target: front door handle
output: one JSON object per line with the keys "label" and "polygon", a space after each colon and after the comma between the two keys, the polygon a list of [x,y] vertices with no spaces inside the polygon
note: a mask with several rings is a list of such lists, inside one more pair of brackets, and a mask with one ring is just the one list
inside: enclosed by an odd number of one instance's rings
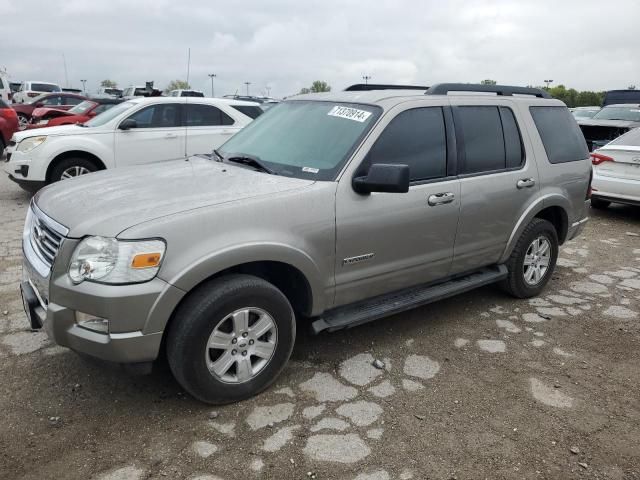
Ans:
{"label": "front door handle", "polygon": [[176,134],[168,134],[163,138],[168,139],[174,139],[178,138],[178,135]]}
{"label": "front door handle", "polygon": [[527,179],[522,179],[518,180],[517,184],[516,184],[518,189],[527,188],[533,187],[535,184],[535,180],[532,178],[525,178]]}
{"label": "front door handle", "polygon": [[433,194],[428,197],[428,204],[431,206],[435,206],[439,205],[446,204],[453,202],[456,196],[451,192],[442,192],[444,193]]}

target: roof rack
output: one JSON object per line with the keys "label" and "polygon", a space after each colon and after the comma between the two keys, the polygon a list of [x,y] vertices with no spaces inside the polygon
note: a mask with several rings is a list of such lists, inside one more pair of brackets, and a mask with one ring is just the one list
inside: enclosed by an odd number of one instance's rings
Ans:
{"label": "roof rack", "polygon": [[498,85],[467,84],[461,83],[443,83],[432,86],[425,94],[428,95],[446,95],[450,92],[470,92],[495,93],[500,96],[529,95],[541,98],[552,98],[549,93],[538,88]]}
{"label": "roof rack", "polygon": [[404,85],[382,84],[355,84],[346,88],[344,91],[362,91],[385,90],[427,90],[430,88],[427,86],[411,85]]}

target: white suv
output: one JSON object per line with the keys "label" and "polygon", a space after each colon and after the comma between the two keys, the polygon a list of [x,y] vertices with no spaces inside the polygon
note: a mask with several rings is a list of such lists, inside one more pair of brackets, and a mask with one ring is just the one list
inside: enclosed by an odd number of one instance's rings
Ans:
{"label": "white suv", "polygon": [[197,154],[209,153],[249,123],[262,111],[257,103],[222,99],[180,97],[182,98],[151,97],[128,100],[100,114],[84,124],[68,125],[29,130],[15,133],[7,149],[7,160],[4,164],[5,173],[24,189],[32,192],[49,183],[103,169],[178,159]]}
{"label": "white suv", "polygon": [[38,81],[25,81],[20,86],[18,91],[13,96],[13,103],[27,103],[31,99],[45,93],[61,92],[62,91],[60,86],[54,83]]}

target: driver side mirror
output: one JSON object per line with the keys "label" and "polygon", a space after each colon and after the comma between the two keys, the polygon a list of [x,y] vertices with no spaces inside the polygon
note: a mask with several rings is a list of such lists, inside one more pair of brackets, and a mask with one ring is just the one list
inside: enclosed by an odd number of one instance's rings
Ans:
{"label": "driver side mirror", "polygon": [[137,128],[137,121],[129,118],[121,122],[118,128],[121,130],[127,130],[135,128]]}
{"label": "driver side mirror", "polygon": [[392,164],[372,164],[366,176],[354,177],[352,183],[354,191],[361,194],[368,194],[374,192],[399,193],[404,193],[408,192],[410,183],[410,170],[408,165]]}
{"label": "driver side mirror", "polygon": [[44,106],[44,103],[40,102],[37,103],[33,106],[36,108],[40,108]]}

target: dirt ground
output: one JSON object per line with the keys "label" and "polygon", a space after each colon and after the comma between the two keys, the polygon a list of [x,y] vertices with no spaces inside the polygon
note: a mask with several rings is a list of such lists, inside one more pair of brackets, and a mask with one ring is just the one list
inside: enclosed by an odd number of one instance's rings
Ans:
{"label": "dirt ground", "polygon": [[[275,479],[405,480],[410,479],[640,479],[640,209],[620,206],[593,212],[583,235],[562,248],[558,268],[544,295],[531,301],[511,299],[492,286],[348,331],[312,336],[302,329],[290,363],[272,389],[249,401],[219,408],[202,405],[181,391],[164,365],[159,365],[150,376],[134,377],[113,366],[85,361],[73,352],[50,344],[43,333],[29,331],[19,296],[22,224],[30,197],[0,175],[0,479],[95,479],[107,480],[180,478],[208,480]],[[383,370],[370,366],[375,358],[385,362]]]}

